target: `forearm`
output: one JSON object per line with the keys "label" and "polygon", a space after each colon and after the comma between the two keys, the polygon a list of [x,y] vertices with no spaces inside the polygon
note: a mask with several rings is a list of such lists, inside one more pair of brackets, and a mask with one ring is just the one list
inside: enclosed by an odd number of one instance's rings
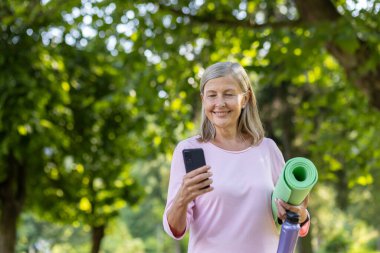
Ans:
{"label": "forearm", "polygon": [[192,201],[197,197],[208,192],[212,191],[214,189],[209,185],[212,183],[212,179],[209,177],[213,174],[209,171],[210,167],[208,166],[204,166],[185,174],[182,184],[172,202],[166,214],[169,227],[174,236],[178,238],[183,235],[186,229],[187,224],[187,220],[188,212],[190,216],[191,215],[188,209],[192,204]]}
{"label": "forearm", "polygon": [[186,229],[187,204],[180,200],[176,199],[168,211],[167,214],[168,223],[173,234],[177,237],[182,236]]}

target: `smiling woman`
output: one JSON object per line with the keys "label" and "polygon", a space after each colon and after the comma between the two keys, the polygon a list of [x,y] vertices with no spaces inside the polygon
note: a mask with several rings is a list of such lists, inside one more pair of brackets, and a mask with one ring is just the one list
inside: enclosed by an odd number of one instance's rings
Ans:
{"label": "smiling woman", "polygon": [[[167,202],[163,218],[164,230],[175,239],[182,239],[188,229],[190,230],[189,253],[229,253],[233,252],[246,253],[250,252],[271,253],[276,252],[278,241],[278,234],[272,214],[271,203],[271,195],[284,165],[284,159],[276,144],[270,138],[264,138],[264,131],[259,117],[255,95],[252,89],[248,76],[243,67],[236,63],[222,62],[208,67],[201,78],[202,116],[200,135],[189,138],[180,142],[174,151],[171,169]],[[293,206],[281,201],[276,202],[279,219],[285,220],[285,209],[298,213],[302,227],[300,236],[307,234],[309,225],[306,199],[300,206]],[[185,149],[203,149],[206,164],[187,173],[182,155]],[[188,163],[202,159],[194,155]]]}
{"label": "smiling woman", "polygon": [[[256,98],[247,74],[243,67],[236,63],[218,63],[208,67],[202,77],[200,90],[202,98],[202,103],[203,107],[202,112],[201,141],[219,141],[216,137],[216,127],[227,135],[227,131],[231,131],[236,132],[228,134],[238,134],[239,141],[249,141],[251,145],[255,145],[264,137],[264,132],[258,113]],[[210,110],[216,112],[227,112],[232,120],[229,127],[221,127],[213,121],[215,114],[210,113]]]}
{"label": "smiling woman", "polygon": [[220,77],[209,81],[202,94],[202,99],[204,107],[204,111],[206,116],[214,127],[219,129],[219,131],[237,130],[237,124],[242,110],[244,109],[249,98],[249,93],[243,93],[237,82],[230,76]]}

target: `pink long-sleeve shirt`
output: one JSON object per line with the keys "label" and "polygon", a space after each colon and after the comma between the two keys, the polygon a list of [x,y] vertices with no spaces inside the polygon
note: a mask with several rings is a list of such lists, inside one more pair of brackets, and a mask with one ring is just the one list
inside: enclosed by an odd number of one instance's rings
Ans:
{"label": "pink long-sleeve shirt", "polygon": [[[167,202],[163,218],[163,225],[166,232],[175,239],[182,239],[185,233],[178,237],[173,234],[167,221],[167,213],[182,183],[183,178],[186,172],[182,155],[182,150],[188,148],[202,148],[205,154],[206,164],[211,167],[214,190],[198,197],[187,206],[186,231],[190,229],[190,235],[188,249],[188,253],[276,253],[279,237],[279,232],[273,220],[271,208],[271,196],[278,178],[285,163],[282,154],[273,140],[266,138],[257,146],[240,151],[228,151],[220,148],[209,142],[203,143],[197,141],[198,136],[194,136],[179,143],[174,152],[172,160]],[[301,228],[300,235],[304,237],[308,233],[309,223]]]}

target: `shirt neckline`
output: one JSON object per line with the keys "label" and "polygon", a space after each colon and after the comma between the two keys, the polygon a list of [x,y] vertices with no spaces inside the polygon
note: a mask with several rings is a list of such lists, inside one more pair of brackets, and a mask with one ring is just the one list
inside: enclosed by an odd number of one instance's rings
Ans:
{"label": "shirt neckline", "polygon": [[228,150],[220,147],[214,144],[210,141],[208,142],[207,142],[211,147],[212,145],[212,147],[227,153],[237,154],[246,152],[252,148],[254,146],[250,146],[242,150]]}

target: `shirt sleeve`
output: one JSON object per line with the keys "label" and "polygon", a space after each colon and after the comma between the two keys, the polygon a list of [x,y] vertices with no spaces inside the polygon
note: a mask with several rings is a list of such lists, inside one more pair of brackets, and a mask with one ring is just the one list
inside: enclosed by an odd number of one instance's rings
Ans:
{"label": "shirt sleeve", "polygon": [[275,186],[281,173],[284,168],[285,164],[285,161],[281,151],[280,150],[276,144],[272,139],[268,139],[269,141],[269,145],[271,164],[271,169],[273,185]]}
{"label": "shirt sleeve", "polygon": [[172,231],[169,225],[167,217],[167,213],[173,203],[175,197],[182,183],[183,178],[186,173],[182,156],[182,149],[180,143],[174,151],[171,165],[167,201],[163,217],[163,225],[164,229],[168,235],[177,240],[182,239],[186,233],[193,219],[193,212],[194,200],[189,204],[187,208],[186,221],[186,229],[184,233],[179,236],[175,236]]}

